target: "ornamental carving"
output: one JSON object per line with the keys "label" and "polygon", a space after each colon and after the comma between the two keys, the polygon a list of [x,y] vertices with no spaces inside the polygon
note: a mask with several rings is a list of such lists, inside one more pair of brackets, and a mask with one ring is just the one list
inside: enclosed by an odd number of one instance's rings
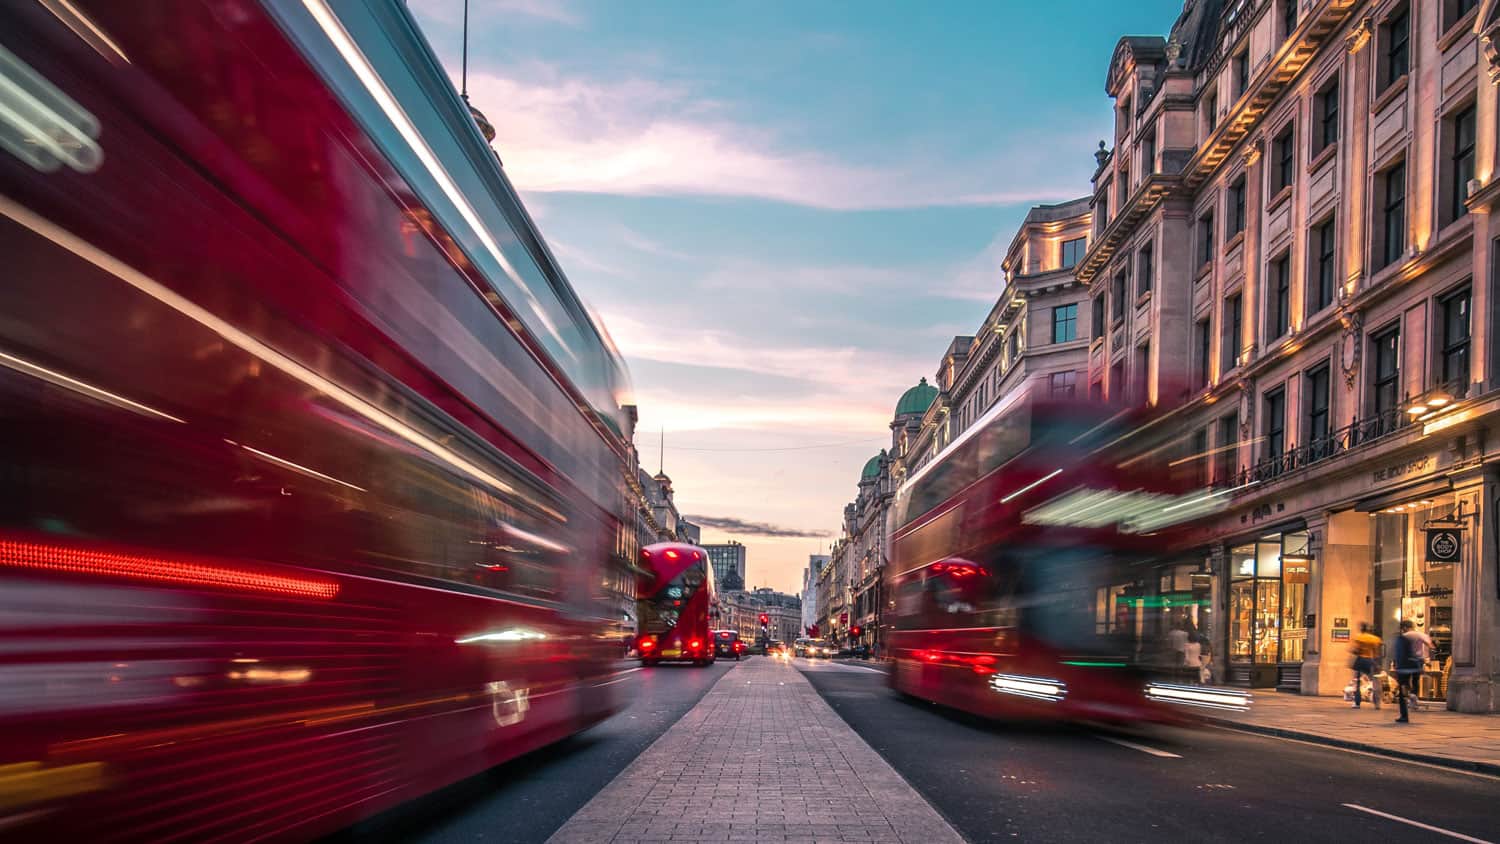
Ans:
{"label": "ornamental carving", "polygon": [[1343,328],[1340,344],[1340,366],[1347,388],[1352,389],[1358,376],[1362,357],[1362,313],[1352,312],[1341,316]]}
{"label": "ornamental carving", "polygon": [[1372,20],[1370,16],[1365,16],[1358,21],[1345,36],[1345,46],[1348,53],[1353,54],[1359,52],[1370,40],[1373,30]]}
{"label": "ornamental carving", "polygon": [[1491,84],[1500,85],[1500,18],[1479,36],[1482,55],[1487,65],[1487,75]]}

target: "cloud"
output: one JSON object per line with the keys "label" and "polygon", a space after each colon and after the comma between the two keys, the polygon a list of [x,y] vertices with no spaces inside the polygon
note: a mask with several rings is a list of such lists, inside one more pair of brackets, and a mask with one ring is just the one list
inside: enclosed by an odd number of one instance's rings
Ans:
{"label": "cloud", "polygon": [[725,104],[698,96],[684,86],[638,79],[603,81],[562,77],[551,67],[532,65],[507,75],[472,70],[469,75],[471,99],[491,116],[497,132],[496,145],[509,175],[521,190],[532,192],[580,192],[626,195],[685,195],[747,197],[836,210],[886,209],[962,205],[1002,205],[1071,198],[1080,186],[1061,187],[1045,179],[1068,170],[1057,166],[1016,166],[1010,152],[1025,157],[1054,155],[1056,137],[1039,149],[1023,139],[1009,152],[997,141],[993,156],[985,162],[855,162],[817,152],[792,148],[755,121],[735,118]]}
{"label": "cloud", "polygon": [[760,522],[753,522],[731,517],[687,515],[685,519],[702,527],[722,531],[731,535],[771,538],[827,538],[832,536],[831,531],[797,529]]}

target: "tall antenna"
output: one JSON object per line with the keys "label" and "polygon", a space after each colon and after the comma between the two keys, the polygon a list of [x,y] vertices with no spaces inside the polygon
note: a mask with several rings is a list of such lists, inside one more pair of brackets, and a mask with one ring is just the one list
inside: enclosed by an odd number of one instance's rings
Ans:
{"label": "tall antenna", "polygon": [[660,434],[659,455],[659,474],[664,474],[664,427],[663,427]]}
{"label": "tall antenna", "polygon": [[461,98],[468,103],[467,88],[468,29],[469,7],[469,0],[464,0],[463,9],[462,48],[461,75]]}

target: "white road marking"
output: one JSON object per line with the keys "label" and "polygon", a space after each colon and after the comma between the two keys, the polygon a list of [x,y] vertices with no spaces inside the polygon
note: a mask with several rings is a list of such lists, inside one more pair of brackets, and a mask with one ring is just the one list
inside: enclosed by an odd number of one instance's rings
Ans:
{"label": "white road marking", "polygon": [[1343,803],[1342,806],[1408,825],[1430,831],[1456,839],[1479,844],[1493,844],[1493,842],[1405,818],[1356,804],[1348,803]]}
{"label": "white road marking", "polygon": [[888,673],[883,670],[866,666],[841,663],[833,663],[831,662],[826,664],[830,667],[841,670],[854,670],[878,673],[884,675]]}
{"label": "white road marking", "polygon": [[1165,758],[1183,758],[1178,754],[1161,750],[1137,743],[1110,736],[1096,734],[1096,737],[1102,740],[1155,756]]}

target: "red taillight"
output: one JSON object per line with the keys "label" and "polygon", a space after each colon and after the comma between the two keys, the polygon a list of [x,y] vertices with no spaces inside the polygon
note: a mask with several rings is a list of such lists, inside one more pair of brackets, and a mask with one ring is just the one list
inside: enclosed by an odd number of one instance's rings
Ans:
{"label": "red taillight", "polygon": [[689,642],[689,648],[692,650],[697,650],[701,648],[702,644],[700,640],[694,639]]}
{"label": "red taillight", "polygon": [[656,643],[654,639],[648,636],[642,638],[639,644],[640,651],[648,651],[654,649]]}
{"label": "red taillight", "polygon": [[669,549],[665,552],[665,556],[670,560],[676,560],[679,556],[677,552]]}
{"label": "red taillight", "polygon": [[701,553],[695,550],[693,551],[691,556],[694,561],[701,559]]}
{"label": "red taillight", "polygon": [[120,553],[19,541],[0,540],[0,566],[75,574],[122,578],[152,582],[327,599],[336,597],[340,588],[336,581],[276,574],[192,559],[172,559],[136,554]]}

